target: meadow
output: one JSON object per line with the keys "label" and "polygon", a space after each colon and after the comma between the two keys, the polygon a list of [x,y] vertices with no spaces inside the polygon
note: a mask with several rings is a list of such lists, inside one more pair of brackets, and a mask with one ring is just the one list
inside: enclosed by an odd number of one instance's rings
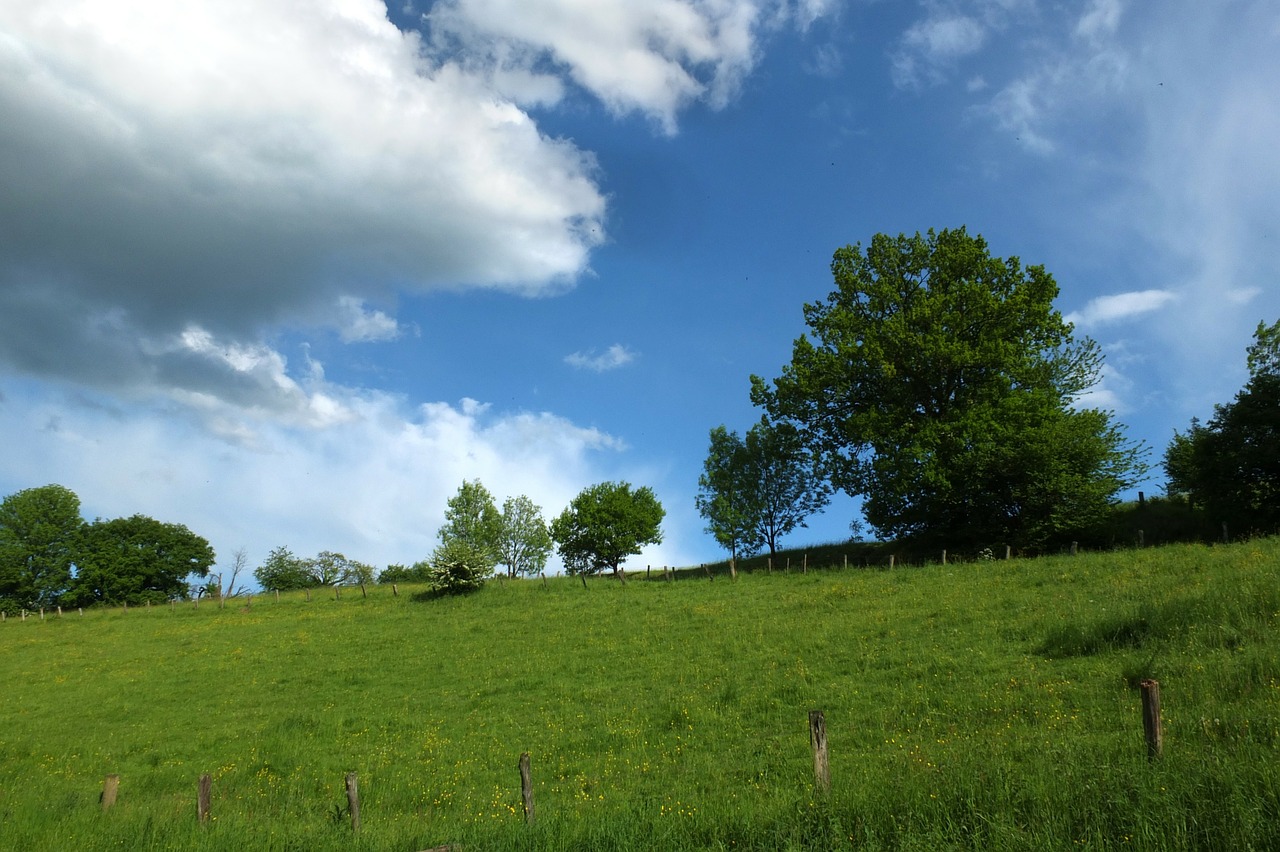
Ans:
{"label": "meadow", "polygon": [[[608,579],[493,582],[470,597],[427,599],[412,589],[328,590],[191,606],[96,610],[0,624],[0,846],[13,849],[422,850],[449,844],[465,849],[623,850],[628,849],[1278,849],[1280,833],[1280,538],[1224,546],[1180,545],[1103,553],[872,569],[820,568],[741,572],[737,582],[684,571],[675,582],[635,575],[625,586]],[[1137,682],[1159,678],[1164,712],[1164,756],[1146,759]],[[825,711],[833,787],[824,795],[815,790],[807,720],[812,708]],[[537,820],[524,823],[517,760],[530,752]],[[352,834],[342,786],[346,772],[359,773],[362,828]],[[212,819],[196,820],[197,778],[212,775]],[[119,799],[107,812],[98,801],[107,773],[120,774]]]}

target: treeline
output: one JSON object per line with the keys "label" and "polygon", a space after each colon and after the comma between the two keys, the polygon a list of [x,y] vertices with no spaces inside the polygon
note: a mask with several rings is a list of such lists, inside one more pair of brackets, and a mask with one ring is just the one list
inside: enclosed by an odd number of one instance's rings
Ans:
{"label": "treeline", "polygon": [[210,543],[181,524],[164,523],[143,515],[85,522],[80,513],[80,501],[75,493],[60,485],[48,485],[16,492],[0,501],[0,608],[10,613],[60,606],[89,606],[95,604],[137,604],[189,598],[188,576],[206,577],[216,558]]}

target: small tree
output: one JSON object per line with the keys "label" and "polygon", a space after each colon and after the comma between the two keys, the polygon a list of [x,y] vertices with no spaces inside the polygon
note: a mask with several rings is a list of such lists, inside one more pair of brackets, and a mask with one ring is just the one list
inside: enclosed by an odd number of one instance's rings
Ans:
{"label": "small tree", "polygon": [[439,541],[443,544],[455,541],[465,542],[487,559],[490,571],[498,564],[502,520],[491,494],[478,480],[463,482],[455,496],[448,500],[445,515],[445,522],[438,532]]}
{"label": "small tree", "polygon": [[261,588],[270,591],[287,591],[301,589],[316,585],[316,580],[310,571],[306,560],[294,556],[287,547],[281,546],[272,550],[262,565],[253,572]]}
{"label": "small tree", "polygon": [[525,495],[504,500],[497,540],[498,564],[505,565],[509,576],[536,575],[544,569],[552,546],[550,534],[539,507]]}
{"label": "small tree", "polygon": [[629,482],[606,482],[584,489],[551,524],[551,536],[570,574],[595,574],[607,568],[621,578],[621,564],[629,555],[638,554],[645,545],[662,543],[661,525],[665,511],[650,488],[644,487],[633,491]]}
{"label": "small tree", "polygon": [[767,545],[771,555],[776,554],[779,538],[804,525],[806,518],[828,504],[831,489],[794,426],[788,423],[773,424],[765,417],[749,430],[744,441],[722,426],[712,430],[710,450],[699,481],[700,491],[696,502],[700,513],[709,521],[708,529],[733,556],[753,553],[763,545]]}
{"label": "small tree", "polygon": [[480,590],[493,569],[488,553],[470,542],[458,537],[444,542],[436,548],[429,561],[428,581],[433,591],[439,594],[457,594]]}

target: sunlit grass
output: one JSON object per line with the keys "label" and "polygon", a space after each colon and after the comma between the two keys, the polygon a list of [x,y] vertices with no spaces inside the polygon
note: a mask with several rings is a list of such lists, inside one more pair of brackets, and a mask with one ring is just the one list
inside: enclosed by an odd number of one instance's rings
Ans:
{"label": "sunlit grass", "polygon": [[[453,842],[472,849],[1209,848],[1280,848],[1280,787],[1274,769],[1280,747],[1280,541],[1266,540],[1225,547],[1178,546],[1113,554],[868,570],[745,573],[739,579],[593,580],[510,581],[458,599],[414,600],[412,589],[369,588],[369,598],[299,593],[234,605],[97,611],[0,624],[0,809],[5,845],[14,848],[370,849],[415,850]],[[1162,680],[1166,755],[1154,766],[1146,761],[1135,682],[1150,675]],[[824,709],[831,751],[833,791],[815,796],[807,729],[808,710]],[[516,760],[531,753],[538,821],[524,825]],[[363,828],[353,839],[345,810],[343,775],[359,774]],[[213,777],[213,820],[197,825],[194,792],[203,771]],[[114,771],[122,777],[118,804],[106,814],[97,806],[103,778]]]}

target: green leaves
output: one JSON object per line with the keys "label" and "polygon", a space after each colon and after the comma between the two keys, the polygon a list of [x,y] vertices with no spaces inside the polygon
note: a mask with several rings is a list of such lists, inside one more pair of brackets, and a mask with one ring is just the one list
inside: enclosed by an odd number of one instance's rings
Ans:
{"label": "green leaves", "polygon": [[708,523],[708,530],[734,557],[753,554],[766,544],[773,554],[780,538],[804,523],[805,519],[828,503],[831,490],[795,426],[789,423],[773,424],[765,417],[747,432],[745,441],[722,426],[712,429],[709,452],[699,484],[696,506]]}
{"label": "green leaves", "polygon": [[1077,340],[1053,304],[1058,285],[1042,267],[990,256],[985,240],[960,229],[910,236],[875,235],[869,246],[846,246],[835,253],[831,267],[837,288],[826,299],[803,307],[810,334],[795,341],[792,360],[771,385],[753,376],[752,399],[774,418],[792,422],[841,490],[864,497],[866,519],[885,537],[935,537],[958,546],[1002,541],[1025,547],[1040,547],[1102,512],[1119,490],[1141,475],[1143,447],[1127,442],[1105,413],[1075,409],[1074,402],[1099,380],[1102,358],[1093,340]]}
{"label": "green leaves", "polygon": [[644,545],[662,543],[661,523],[666,513],[649,487],[633,490],[628,482],[605,482],[584,489],[552,523],[550,532],[568,572],[572,574],[595,574],[607,568],[617,574],[625,557],[639,553]]}
{"label": "green leaves", "polygon": [[54,604],[70,582],[72,565],[82,525],[78,497],[63,486],[52,484],[20,491],[7,497],[0,504],[0,607],[7,601],[21,608],[33,609]]}
{"label": "green leaves", "polygon": [[1215,523],[1224,522],[1242,532],[1273,532],[1280,529],[1280,321],[1270,326],[1260,323],[1246,354],[1251,378],[1232,403],[1215,406],[1215,415],[1206,426],[1193,419],[1188,432],[1176,435],[1164,453],[1164,465],[1171,493],[1186,493],[1192,501],[1206,508]]}

